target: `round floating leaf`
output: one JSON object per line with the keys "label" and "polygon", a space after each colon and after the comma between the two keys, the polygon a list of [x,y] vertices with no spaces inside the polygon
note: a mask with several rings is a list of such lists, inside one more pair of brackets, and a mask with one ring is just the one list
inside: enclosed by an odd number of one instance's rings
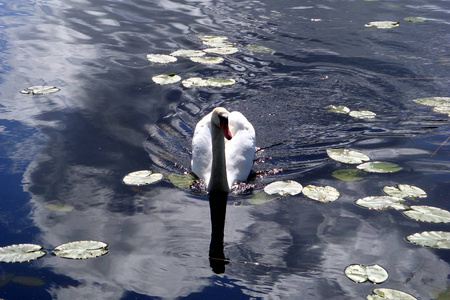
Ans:
{"label": "round floating leaf", "polygon": [[236,47],[215,47],[211,48],[203,49],[204,52],[208,53],[212,53],[222,55],[233,54],[239,51]]}
{"label": "round floating leaf", "polygon": [[206,80],[206,84],[209,86],[221,87],[222,86],[232,85],[235,84],[235,80],[234,79],[216,78],[211,78]]}
{"label": "round floating leaf", "polygon": [[394,163],[379,161],[376,161],[372,162],[368,162],[358,165],[357,168],[364,171],[374,173],[392,173],[397,172],[403,169],[403,168]]}
{"label": "round floating leaf", "polygon": [[225,60],[221,57],[205,56],[203,57],[190,57],[191,60],[198,63],[207,64],[219,64],[223,62]]}
{"label": "round floating leaf", "polygon": [[344,163],[351,164],[359,164],[365,161],[369,161],[370,159],[367,155],[363,154],[363,153],[352,150],[341,148],[336,148],[334,149],[327,149],[326,151],[329,157],[333,159],[334,160]]}
{"label": "round floating leaf", "polygon": [[246,47],[248,50],[254,53],[267,53],[269,54],[274,52],[274,50],[264,46],[251,44],[248,44]]}
{"label": "round floating leaf", "polygon": [[56,247],[53,251],[55,255],[63,258],[78,259],[86,259],[98,257],[106,254],[109,250],[107,249],[108,245],[107,243],[96,241],[74,241],[76,242],[71,242],[60,245]]}
{"label": "round floating leaf", "polygon": [[409,294],[406,293],[401,291],[387,288],[377,288],[372,291],[374,295],[367,295],[366,298],[368,300],[416,300],[418,299],[414,297]]}
{"label": "round floating leaf", "polygon": [[447,114],[449,117],[450,115],[450,106],[437,106],[433,108],[433,112],[434,111],[438,113],[440,113]]}
{"label": "round floating leaf", "polygon": [[223,36],[205,35],[203,36],[199,36],[199,39],[203,41],[210,42],[223,42],[227,40],[229,38],[224,36]]}
{"label": "round floating leaf", "polygon": [[199,38],[201,39],[204,45],[211,47],[234,47],[235,45],[235,43],[227,42],[226,40],[229,38],[222,36],[200,36]]}
{"label": "round floating leaf", "polygon": [[388,279],[388,274],[386,270],[382,267],[376,264],[374,265],[369,265],[367,266],[365,265],[354,264],[347,267],[344,271],[347,277],[355,282],[360,283],[364,282],[369,281],[376,284],[384,282]]}
{"label": "round floating leaf", "polygon": [[409,207],[403,204],[402,203],[406,200],[401,198],[389,196],[368,196],[370,197],[366,197],[358,199],[355,203],[360,206],[370,209],[380,210],[392,208],[398,210],[403,210],[408,208]]}
{"label": "round floating leaf", "polygon": [[182,85],[187,88],[198,87],[203,87],[208,85],[206,80],[203,79],[198,77],[191,77],[193,78],[189,78],[182,81]]}
{"label": "round floating leaf", "polygon": [[387,195],[402,198],[423,198],[427,197],[427,196],[426,192],[419,188],[415,186],[404,184],[398,184],[397,187],[393,186],[387,186],[383,187],[383,190]]}
{"label": "round floating leaf", "polygon": [[44,286],[45,284],[45,283],[42,279],[34,277],[28,276],[16,276],[12,278],[11,281],[17,283],[27,286],[35,286],[33,287],[40,286]]}
{"label": "round floating leaf", "polygon": [[307,197],[321,202],[325,202],[325,203],[334,201],[338,199],[340,195],[338,191],[334,187],[328,186],[323,186],[307,185],[302,189],[302,193]]}
{"label": "round floating leaf", "polygon": [[427,20],[426,18],[422,17],[417,17],[411,16],[409,17],[405,17],[404,20],[410,22],[423,22]]}
{"label": "round floating leaf", "polygon": [[340,180],[349,182],[362,180],[365,173],[357,169],[339,169],[341,170],[337,170],[332,173],[332,176]]}
{"label": "round floating leaf", "polygon": [[350,111],[350,109],[348,107],[340,105],[341,106],[329,105],[327,107],[326,105],[327,112],[332,113],[344,114],[348,114]]}
{"label": "round floating leaf", "polygon": [[175,51],[169,54],[172,56],[189,57],[200,57],[205,55],[206,53],[200,50],[190,50],[182,49],[180,50]]}
{"label": "round floating leaf", "polygon": [[406,216],[417,221],[420,221],[434,223],[450,223],[450,212],[446,210],[440,208],[428,206],[412,206],[407,210],[401,212]]}
{"label": "round floating leaf", "polygon": [[388,21],[374,21],[365,24],[365,27],[374,27],[382,29],[385,29],[397,27],[400,25],[400,22]]}
{"label": "round floating leaf", "polygon": [[358,111],[350,111],[349,114],[352,117],[360,119],[373,119],[376,117],[376,113],[372,112],[373,111],[364,110],[360,110]]}
{"label": "round floating leaf", "polygon": [[60,91],[60,89],[54,86],[34,86],[23,89],[19,93],[26,94],[40,95],[54,93]]}
{"label": "round floating leaf", "polygon": [[299,194],[302,190],[302,185],[295,181],[290,180],[286,181],[276,181],[269,184],[264,188],[264,190],[268,195],[278,194],[282,196],[289,195],[294,195]]}
{"label": "round floating leaf", "polygon": [[175,83],[180,81],[181,79],[181,77],[175,74],[171,73],[172,74],[163,74],[157,75],[152,77],[152,80],[156,83],[162,85]]}
{"label": "round floating leaf", "polygon": [[46,205],[45,208],[53,211],[62,212],[69,212],[73,210],[74,208],[74,206],[61,203],[53,203]]}
{"label": "round floating leaf", "polygon": [[414,99],[413,101],[420,104],[428,106],[438,107],[439,106],[450,106],[450,97],[426,97],[424,98]]}
{"label": "round floating leaf", "polygon": [[193,184],[196,179],[192,174],[172,174],[174,173],[167,175],[168,180],[175,186],[179,188],[188,188]]}
{"label": "round floating leaf", "polygon": [[10,246],[0,247],[0,262],[8,262],[6,263],[21,262],[35,260],[45,255],[46,253],[42,248],[42,246],[34,244],[15,244]]}
{"label": "round floating leaf", "polygon": [[277,195],[279,194],[270,195],[264,192],[256,192],[254,193],[253,193],[251,198],[247,201],[251,204],[254,205],[258,205],[262,204],[282,198]]}
{"label": "round floating leaf", "polygon": [[413,234],[406,237],[407,241],[418,245],[430,247],[435,248],[446,249],[450,249],[450,232],[438,231],[423,231],[425,232],[417,233]]}
{"label": "round floating leaf", "polygon": [[164,64],[171,63],[177,61],[177,58],[173,56],[169,55],[161,54],[148,54],[147,57],[148,60],[155,63],[159,63]]}
{"label": "round floating leaf", "polygon": [[123,178],[123,182],[128,185],[134,185],[138,186],[143,185],[147,185],[158,181],[162,179],[163,175],[159,173],[153,173],[152,171],[148,170],[142,170],[138,171],[132,172],[128,174]]}

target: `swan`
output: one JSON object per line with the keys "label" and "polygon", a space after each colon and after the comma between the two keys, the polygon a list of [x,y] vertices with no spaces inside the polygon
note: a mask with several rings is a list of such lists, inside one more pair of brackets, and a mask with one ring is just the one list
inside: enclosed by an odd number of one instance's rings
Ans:
{"label": "swan", "polygon": [[199,121],[196,125],[192,142],[192,155],[191,166],[192,172],[205,181],[208,192],[229,192],[234,182],[247,180],[252,167],[255,150],[255,131],[252,125],[242,113],[236,111],[228,112],[224,107],[217,107]]}

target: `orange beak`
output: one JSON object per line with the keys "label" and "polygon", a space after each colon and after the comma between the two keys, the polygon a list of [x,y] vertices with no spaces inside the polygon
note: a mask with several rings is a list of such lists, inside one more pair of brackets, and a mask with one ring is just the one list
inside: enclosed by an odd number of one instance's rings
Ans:
{"label": "orange beak", "polygon": [[221,117],[219,118],[220,122],[220,126],[225,138],[228,140],[230,140],[232,139],[232,135],[229,129],[228,122],[228,118],[226,117]]}

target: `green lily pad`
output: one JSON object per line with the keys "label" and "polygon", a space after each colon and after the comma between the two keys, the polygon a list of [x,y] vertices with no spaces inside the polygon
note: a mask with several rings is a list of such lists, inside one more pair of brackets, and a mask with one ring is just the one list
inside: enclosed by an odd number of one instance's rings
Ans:
{"label": "green lily pad", "polygon": [[14,263],[15,262],[24,262],[38,259],[47,253],[43,250],[42,251],[42,246],[34,244],[15,244],[10,246],[0,247],[0,262]]}
{"label": "green lily pad", "polygon": [[190,77],[192,78],[188,78],[182,81],[182,85],[187,88],[200,87],[208,86],[208,84],[206,80],[198,77]]}
{"label": "green lily pad", "polygon": [[359,164],[365,161],[369,161],[370,159],[368,156],[360,152],[343,148],[337,148],[333,149],[327,149],[326,151],[328,156],[334,160],[344,163],[351,164]]}
{"label": "green lily pad", "polygon": [[368,300],[416,300],[418,299],[409,294],[402,291],[386,288],[377,288],[372,291],[373,295],[367,295],[366,298]]}
{"label": "green lily pad", "polygon": [[365,27],[375,27],[381,29],[387,29],[397,27],[400,25],[400,22],[388,21],[374,21],[365,24]]}
{"label": "green lily pad", "polygon": [[254,53],[259,53],[270,54],[274,52],[274,50],[264,46],[252,44],[248,44],[246,47],[248,50]]}
{"label": "green lily pad", "polygon": [[54,86],[31,86],[20,91],[20,93],[25,94],[40,95],[54,93],[60,91],[60,89]]}
{"label": "green lily pad", "polygon": [[357,168],[364,171],[374,173],[392,173],[397,172],[403,169],[403,168],[394,163],[379,161],[375,161],[371,162],[368,162],[358,165]]}
{"label": "green lily pad", "polygon": [[234,79],[218,78],[214,78],[204,79],[197,77],[191,77],[193,78],[189,78],[182,81],[183,86],[187,88],[200,87],[204,87],[208,86],[219,87],[236,84]]}
{"label": "green lily pad", "polygon": [[404,20],[410,22],[423,22],[427,20],[427,19],[423,17],[419,17],[409,16],[410,17],[405,17]]}
{"label": "green lily pad", "polygon": [[449,117],[450,115],[450,106],[435,106],[437,107],[433,107],[433,111],[438,112],[436,113],[440,113],[447,114]]}
{"label": "green lily pad", "polygon": [[404,210],[408,208],[408,206],[404,205],[405,199],[389,196],[370,196],[362,198],[361,198],[355,201],[356,204],[360,206],[365,208],[379,210],[390,209],[390,208],[398,210]]}
{"label": "green lily pad", "polygon": [[302,193],[307,197],[311,199],[326,203],[334,201],[338,199],[340,195],[338,191],[334,187],[328,186],[323,186],[307,185],[302,189]]}
{"label": "green lily pad", "polygon": [[128,174],[123,178],[123,182],[128,185],[134,185],[138,186],[142,185],[146,185],[159,181],[164,177],[161,173],[155,173],[149,170],[141,170],[139,171],[132,172]]}
{"label": "green lily pad", "polygon": [[383,190],[387,195],[402,198],[423,198],[427,197],[427,196],[426,192],[419,188],[415,186],[404,184],[399,184],[395,187],[396,186],[387,186],[383,187]]}
{"label": "green lily pad", "polygon": [[299,194],[302,190],[303,188],[301,184],[297,182],[292,180],[287,180],[289,181],[276,181],[269,184],[264,188],[264,190],[268,195],[278,194],[282,196]]}
{"label": "green lily pad", "polygon": [[352,117],[360,119],[373,119],[376,117],[376,113],[372,112],[373,111],[363,110],[359,110],[357,111],[350,111],[349,114]]}
{"label": "green lily pad", "polygon": [[436,107],[439,106],[450,106],[450,97],[427,97],[423,98],[420,98],[412,100],[415,102],[423,105]]}
{"label": "green lily pad", "polygon": [[51,203],[47,205],[46,204],[45,208],[53,211],[62,212],[69,212],[73,210],[74,208],[74,206],[66,204],[60,203]]}
{"label": "green lily pad", "polygon": [[45,282],[41,279],[36,277],[26,276],[16,276],[11,279],[12,282],[20,284],[27,286],[31,286],[35,287],[40,286],[44,286],[45,284]]}
{"label": "green lily pad", "polygon": [[442,249],[450,249],[450,232],[438,231],[423,231],[425,232],[415,233],[406,237],[407,241],[418,245]]}
{"label": "green lily pad", "polygon": [[388,274],[386,270],[382,267],[376,264],[374,265],[366,265],[355,264],[347,266],[344,272],[348,278],[357,283],[362,283],[368,281],[377,284],[384,282],[388,279]]}
{"label": "green lily pad", "polygon": [[168,180],[176,187],[185,189],[190,187],[197,179],[194,175],[190,174],[172,174],[174,173],[167,175]]}
{"label": "green lily pad", "polygon": [[190,59],[194,62],[200,63],[203,64],[219,64],[223,62],[225,60],[221,57],[209,56],[204,56],[202,57],[190,57]]}
{"label": "green lily pad", "polygon": [[239,50],[235,47],[215,47],[211,48],[203,49],[204,52],[208,53],[212,53],[222,55],[233,54],[238,52]]}
{"label": "green lily pad", "polygon": [[175,83],[180,81],[181,79],[182,78],[178,75],[172,73],[170,74],[163,74],[157,75],[152,77],[152,80],[156,83],[162,85]]}
{"label": "green lily pad", "polygon": [[351,111],[350,110],[348,107],[340,105],[338,106],[333,105],[329,105],[325,107],[329,113],[347,114]]}
{"label": "green lily pad", "polygon": [[410,206],[408,210],[403,211],[402,213],[409,218],[419,221],[433,223],[450,223],[450,212],[446,210],[440,208],[428,206]]}
{"label": "green lily pad", "polygon": [[208,35],[204,36],[200,36],[199,38],[202,40],[203,44],[209,47],[233,47],[237,44],[226,41],[228,38],[224,36],[219,36]]}
{"label": "green lily pad", "polygon": [[74,241],[76,242],[71,242],[60,245],[56,247],[53,251],[55,255],[63,258],[76,259],[88,259],[98,257],[104,255],[110,251],[107,249],[108,245],[107,243],[96,241]]}
{"label": "green lily pad", "polygon": [[356,169],[339,169],[341,170],[337,170],[332,173],[332,176],[340,180],[350,182],[362,180],[365,173],[360,170]]}
{"label": "green lily pad", "polygon": [[200,50],[193,50],[181,49],[170,53],[171,56],[188,57],[200,57],[206,55],[206,53]]}
{"label": "green lily pad", "polygon": [[258,205],[265,204],[265,203],[280,199],[281,197],[277,195],[279,194],[270,195],[264,192],[257,192],[253,193],[251,198],[249,199],[248,200],[249,203],[253,205]]}
{"label": "green lily pad", "polygon": [[169,55],[161,54],[147,54],[147,59],[152,62],[156,63],[165,64],[171,63],[177,61],[177,58],[173,56]]}
{"label": "green lily pad", "polygon": [[235,80],[234,79],[220,78],[210,78],[206,80],[206,84],[209,86],[219,87],[231,85],[235,84]]}

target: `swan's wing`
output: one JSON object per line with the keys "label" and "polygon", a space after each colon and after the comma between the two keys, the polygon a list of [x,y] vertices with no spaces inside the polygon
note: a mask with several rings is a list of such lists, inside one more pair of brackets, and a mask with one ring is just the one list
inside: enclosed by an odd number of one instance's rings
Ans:
{"label": "swan's wing", "polygon": [[232,135],[232,139],[226,142],[225,148],[228,179],[228,182],[230,186],[236,181],[244,181],[247,179],[252,167],[255,151],[255,131],[251,123],[239,112],[230,112],[229,119],[229,125]]}
{"label": "swan's wing", "polygon": [[200,120],[196,125],[192,142],[192,152],[191,169],[198,177],[202,179],[208,184],[211,175],[212,153],[211,131],[210,127],[211,113]]}

